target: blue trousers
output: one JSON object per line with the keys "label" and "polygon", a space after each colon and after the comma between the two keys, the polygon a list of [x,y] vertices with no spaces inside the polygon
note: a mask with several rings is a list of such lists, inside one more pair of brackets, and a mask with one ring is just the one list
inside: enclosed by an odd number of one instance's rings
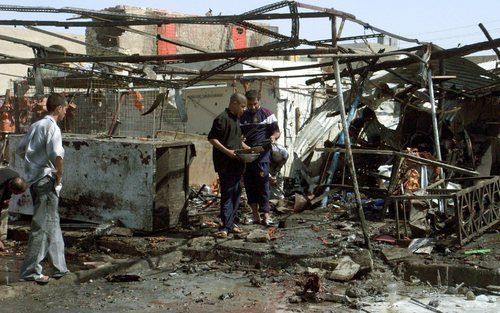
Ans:
{"label": "blue trousers", "polygon": [[30,190],[33,201],[34,213],[31,225],[31,229],[25,258],[21,268],[21,278],[26,279],[35,279],[42,276],[42,269],[41,262],[48,255],[53,266],[55,267],[56,273],[64,274],[68,271],[65,260],[64,249],[64,243],[60,225],[58,210],[58,198],[54,189],[54,180],[46,176],[33,184]]}
{"label": "blue trousers", "polygon": [[239,208],[241,192],[241,186],[240,182],[241,178],[241,175],[230,174],[224,173],[219,173],[220,185],[221,196],[220,209],[221,209],[220,216],[223,226],[218,230],[231,232],[234,228],[234,222],[236,215],[238,207]]}
{"label": "blue trousers", "polygon": [[261,211],[267,213],[270,211],[269,198],[270,200],[269,172],[270,162],[256,162],[258,161],[246,164],[246,169],[244,174],[244,178],[245,188],[248,199],[248,204],[258,204]]}

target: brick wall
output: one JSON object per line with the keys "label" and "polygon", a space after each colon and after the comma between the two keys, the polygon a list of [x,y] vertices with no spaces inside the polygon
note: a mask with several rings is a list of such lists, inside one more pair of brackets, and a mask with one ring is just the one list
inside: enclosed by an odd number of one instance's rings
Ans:
{"label": "brick wall", "polygon": [[[267,37],[251,31],[243,30],[242,34],[236,31],[238,28],[231,25],[210,25],[188,24],[175,24],[175,37],[180,40],[199,46],[210,51],[223,51],[227,49],[240,48],[263,45],[271,40]],[[152,55],[156,54],[160,51],[165,52],[161,42],[159,50],[156,38],[142,35],[112,27],[107,28],[105,27],[93,28],[89,27],[86,31],[86,39],[89,44],[98,46],[109,47],[116,51],[119,51],[131,54]],[[185,14],[126,6],[118,6],[106,10],[130,14],[138,14],[156,16],[160,15],[169,16],[189,16]],[[163,28],[159,28],[155,25],[148,25],[144,26],[132,26],[131,28],[146,32],[155,36],[159,33],[163,33]],[[87,47],[87,54],[92,55],[111,55],[111,53],[98,48],[91,47]],[[193,49],[177,46],[176,49],[169,48],[167,52],[186,53],[192,53]],[[277,27],[269,27],[276,31]],[[227,38],[233,33],[234,36]]]}

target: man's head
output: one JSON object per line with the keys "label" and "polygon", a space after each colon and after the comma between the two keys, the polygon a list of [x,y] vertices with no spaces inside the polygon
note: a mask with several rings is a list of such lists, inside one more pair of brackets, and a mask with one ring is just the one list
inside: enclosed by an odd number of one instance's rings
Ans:
{"label": "man's head", "polygon": [[19,177],[14,177],[16,178],[11,179],[8,186],[10,191],[14,194],[20,194],[26,191],[26,190],[28,186],[26,182],[23,178]]}
{"label": "man's head", "polygon": [[54,117],[58,121],[64,119],[66,113],[67,105],[68,107],[65,97],[57,93],[53,93],[48,97],[46,106],[47,108],[48,113]]}
{"label": "man's head", "polygon": [[230,112],[239,117],[242,115],[246,107],[247,102],[247,98],[242,94],[240,93],[234,93],[230,98],[229,108]]}
{"label": "man's head", "polygon": [[246,92],[245,95],[247,99],[247,108],[250,112],[255,113],[260,107],[259,96],[258,91],[254,90],[250,90]]}

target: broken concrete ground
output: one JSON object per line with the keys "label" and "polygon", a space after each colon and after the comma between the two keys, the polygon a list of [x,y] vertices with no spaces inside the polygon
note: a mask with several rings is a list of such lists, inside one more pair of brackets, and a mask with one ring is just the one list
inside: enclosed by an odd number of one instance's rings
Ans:
{"label": "broken concrete ground", "polygon": [[[364,249],[359,224],[333,216],[330,209],[303,212],[279,219],[290,228],[277,228],[272,231],[260,225],[240,225],[248,234],[256,230],[271,233],[269,242],[253,242],[232,237],[222,240],[210,236],[216,228],[204,228],[150,237],[136,237],[112,235],[94,238],[90,243],[88,237],[94,232],[66,231],[65,236],[68,247],[67,256],[72,273],[62,280],[49,282],[49,287],[17,282],[18,269],[25,242],[7,241],[9,253],[0,257],[2,268],[9,267],[8,271],[2,271],[2,281],[9,280],[9,286],[2,286],[2,307],[22,312],[20,298],[35,308],[62,312],[84,307],[83,312],[107,311],[158,312],[202,312],[217,310],[228,312],[353,312],[360,308],[370,312],[383,312],[396,309],[400,312],[422,312],[426,310],[413,303],[412,297],[426,303],[435,298],[440,299],[439,309],[446,313],[449,308],[460,312],[471,307],[471,312],[497,309],[497,303],[483,302],[479,300],[467,301],[464,292],[473,291],[474,297],[495,295],[490,285],[499,285],[498,272],[498,252],[495,248],[500,236],[495,233],[487,234],[469,245],[450,254],[438,250],[429,255],[406,254],[388,261],[383,254],[392,249],[400,251],[405,248],[382,242],[373,242],[374,258]],[[394,227],[393,221],[371,222],[370,233],[375,234]],[[306,282],[317,274],[320,288],[317,293],[302,294]],[[137,275],[141,281],[109,282],[112,275]],[[26,238],[27,227],[11,227],[10,234],[17,238]],[[484,255],[466,255],[463,251],[476,250],[482,247],[492,247],[492,252]],[[467,288],[445,296],[448,291],[459,284]],[[52,299],[59,293],[71,295],[59,302]],[[466,283],[460,273],[474,273]],[[441,288],[435,279],[441,276]],[[334,274],[340,272],[344,274],[340,278]],[[483,276],[482,271],[488,272],[487,279]],[[83,305],[90,298],[90,304]]]}

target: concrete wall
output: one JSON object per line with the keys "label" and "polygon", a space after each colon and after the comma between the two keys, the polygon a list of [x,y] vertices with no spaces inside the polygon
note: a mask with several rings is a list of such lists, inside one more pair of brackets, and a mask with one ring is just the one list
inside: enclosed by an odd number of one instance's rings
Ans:
{"label": "concrete wall", "polygon": [[[233,92],[233,87],[211,87],[209,88],[194,88],[184,90],[183,95],[186,105],[188,120],[186,127],[186,132],[203,135],[207,135],[212,125],[214,118],[224,110],[228,106],[230,97]],[[277,101],[274,97],[273,90],[269,87],[265,87],[262,92],[261,106],[262,106],[271,110],[276,113],[277,107]],[[244,92],[240,86],[238,91],[243,93]],[[258,85],[252,85],[252,88],[258,88]]]}
{"label": "concrete wall", "polygon": [[[70,52],[85,54],[85,46],[62,39],[47,35],[20,27],[0,27],[0,35],[4,35],[38,43],[46,46],[59,45],[65,48]],[[2,64],[0,67],[0,94],[5,95],[5,89],[12,88],[10,80],[17,80],[27,75],[28,66],[17,64]],[[11,43],[2,39],[0,47],[0,53],[23,58],[30,58],[34,57],[33,52],[31,48],[23,45]],[[72,35],[64,33],[60,33],[66,36],[83,41],[85,41],[85,36],[81,35]]]}
{"label": "concrete wall", "polygon": [[[132,32],[123,30],[115,27],[98,27],[94,28],[90,27],[86,29],[86,39],[89,44],[110,48],[113,50],[129,54],[151,55],[156,54],[157,49],[156,40],[157,39]],[[118,6],[107,10],[119,13],[134,14],[151,14],[152,11],[141,8],[126,6]],[[157,25],[140,25],[138,26],[132,26],[129,28],[155,35],[157,31]],[[112,53],[95,47],[87,47],[87,54],[92,55],[113,55]]]}
{"label": "concrete wall", "polygon": [[194,144],[196,151],[196,157],[194,158],[189,170],[189,185],[200,185],[205,184],[209,185],[217,176],[213,166],[212,150],[212,146],[208,141],[206,136],[199,135],[179,132],[165,131],[159,131],[156,135],[159,140],[178,141],[188,141]]}

